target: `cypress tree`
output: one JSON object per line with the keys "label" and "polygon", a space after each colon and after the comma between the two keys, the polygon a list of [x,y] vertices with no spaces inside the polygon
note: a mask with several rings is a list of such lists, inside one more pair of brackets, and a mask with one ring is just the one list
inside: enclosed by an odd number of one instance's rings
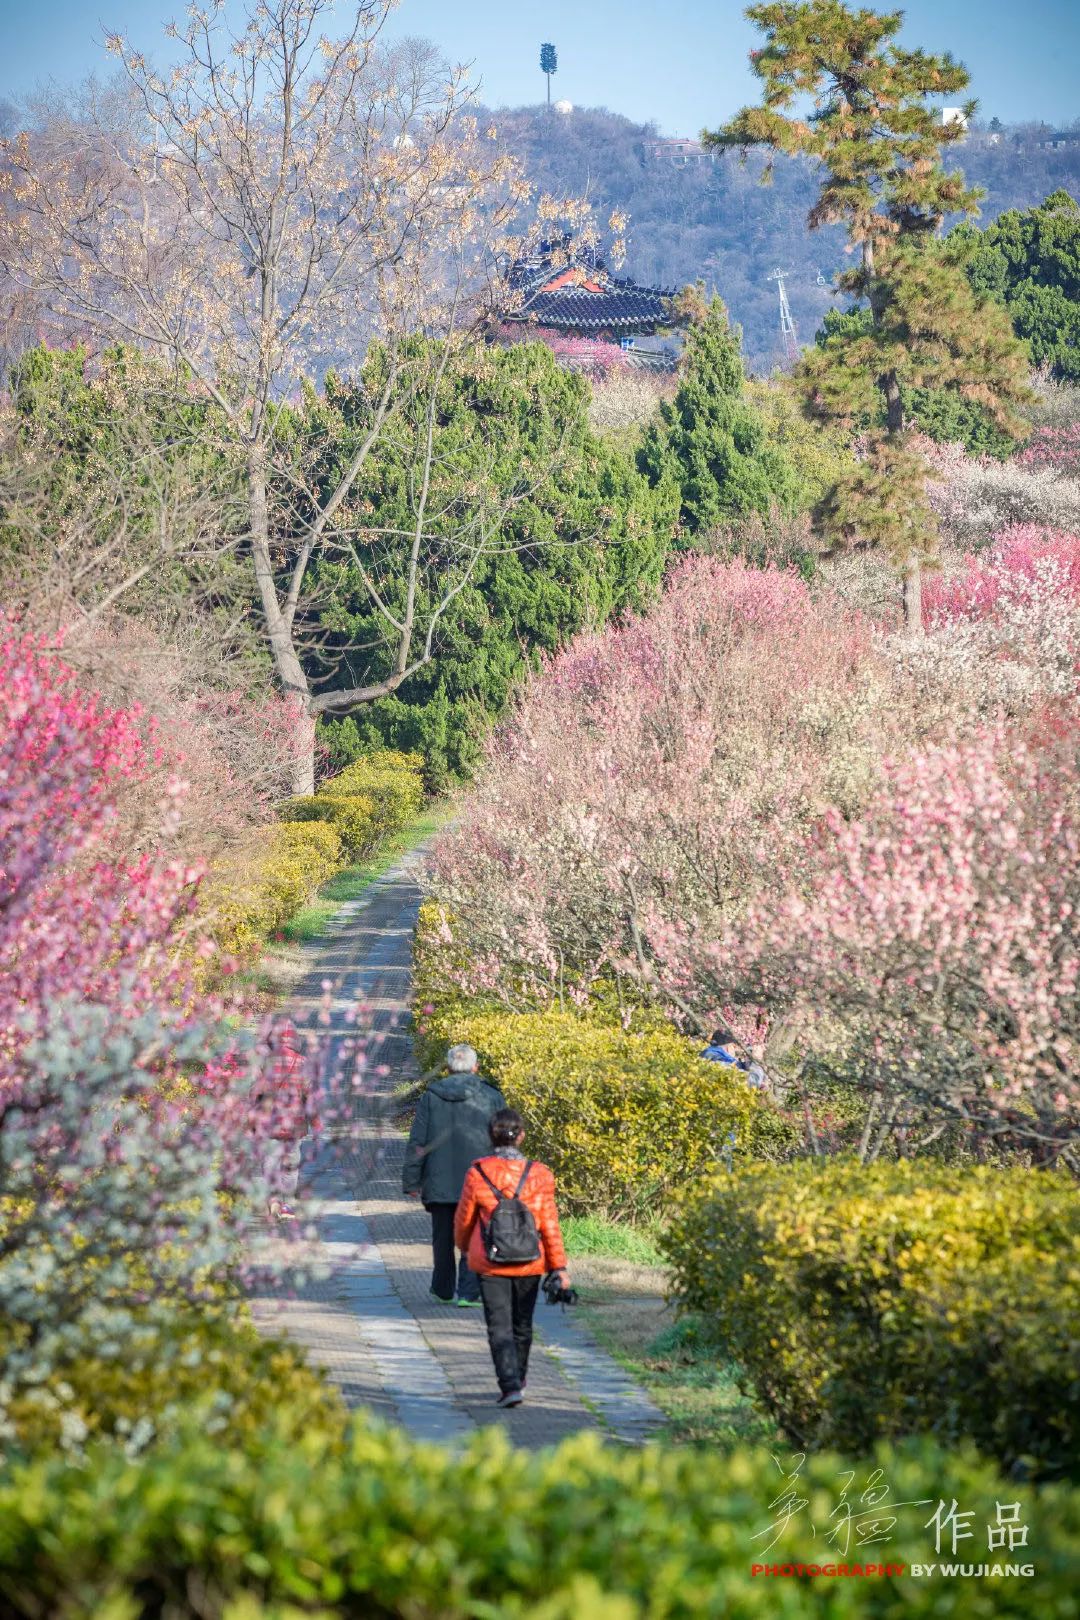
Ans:
{"label": "cypress tree", "polygon": [[670,481],[680,490],[680,523],[684,532],[693,535],[752,512],[766,516],[773,505],[790,512],[795,507],[799,492],[798,479],[780,451],[769,443],[764,423],[744,393],[745,378],[738,333],[731,328],[723,302],[715,297],[689,330],[681,380],[674,399],[661,405],[659,421],[650,428],[639,456],[639,465],[654,486]]}
{"label": "cypress tree", "polygon": [[[746,147],[759,145],[820,160],[825,174],[809,226],[843,222],[860,261],[837,278],[836,286],[869,307],[870,327],[842,326],[802,359],[798,374],[807,411],[847,425],[884,415],[884,423],[867,432],[865,458],[830,489],[818,511],[826,532],[842,540],[883,545],[902,574],[904,616],[911,630],[921,628],[921,568],[936,559],[937,527],[926,495],[927,467],[905,434],[904,391],[921,388],[946,389],[982,406],[998,429],[1019,437],[1025,429],[1012,408],[1027,397],[1025,355],[1000,307],[974,291],[964,271],[965,248],[940,239],[942,222],[949,213],[975,214],[980,194],[942,163],[942,148],[963,137],[963,123],[942,124],[926,98],[960,94],[968,85],[968,73],[949,56],[902,49],[894,41],[904,14],[850,9],[839,0],[775,0],[752,6],[746,14],[766,33],[766,47],[752,54],[752,66],[762,85],[762,106],[744,109],[720,131],[703,136],[708,145]],[[812,97],[815,109],[805,119],[791,109],[803,97]]]}

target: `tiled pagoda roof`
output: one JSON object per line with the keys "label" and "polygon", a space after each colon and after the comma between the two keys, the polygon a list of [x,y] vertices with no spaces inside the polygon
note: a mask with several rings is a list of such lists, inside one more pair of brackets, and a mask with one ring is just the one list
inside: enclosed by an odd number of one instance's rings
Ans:
{"label": "tiled pagoda roof", "polygon": [[675,289],[644,288],[627,279],[612,277],[594,254],[583,255],[575,264],[557,258],[554,252],[542,251],[536,259],[515,265],[509,280],[515,294],[514,307],[506,312],[506,319],[587,334],[605,331],[639,331],[671,322],[670,304]]}

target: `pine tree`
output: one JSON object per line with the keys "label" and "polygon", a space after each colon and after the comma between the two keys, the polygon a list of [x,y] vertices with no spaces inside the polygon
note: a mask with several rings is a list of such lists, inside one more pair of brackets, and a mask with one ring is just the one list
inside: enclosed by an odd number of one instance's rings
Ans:
{"label": "pine tree", "polygon": [[677,484],[681,494],[680,521],[684,531],[693,535],[755,511],[765,517],[773,505],[791,512],[799,497],[799,480],[781,453],[769,443],[762,418],[744,395],[745,378],[738,333],[731,329],[723,302],[715,297],[708,306],[701,301],[697,321],[689,329],[681,383],[674,399],[661,405],[660,419],[648,432],[639,458],[641,469],[655,486],[667,481]]}
{"label": "pine tree", "polygon": [[[806,355],[798,371],[806,410],[814,416],[847,424],[878,417],[883,403],[885,425],[866,434],[866,457],[828,493],[818,513],[827,532],[840,539],[885,546],[902,575],[904,615],[911,630],[921,627],[921,569],[936,560],[937,532],[925,489],[928,469],[905,435],[904,389],[946,389],[983,406],[997,427],[1018,437],[1024,431],[1012,408],[1027,397],[1025,356],[999,306],[974,292],[964,272],[964,247],[940,240],[941,223],[949,213],[977,214],[980,192],[968,187],[960,171],[944,169],[941,149],[964,136],[964,122],[943,125],[926,98],[960,94],[969,83],[967,71],[949,56],[906,50],[893,43],[904,14],[850,9],[838,0],[775,0],[751,7],[746,15],[766,33],[766,47],[752,53],[752,67],[763,85],[762,106],[744,109],[720,131],[703,136],[707,144],[724,147],[766,146],[819,159],[826,173],[808,226],[843,222],[861,261],[837,278],[836,286],[867,305],[871,315],[870,330],[840,329]],[[815,110],[805,119],[792,110],[799,98],[812,96]],[[966,103],[965,118],[974,115],[975,102]]]}

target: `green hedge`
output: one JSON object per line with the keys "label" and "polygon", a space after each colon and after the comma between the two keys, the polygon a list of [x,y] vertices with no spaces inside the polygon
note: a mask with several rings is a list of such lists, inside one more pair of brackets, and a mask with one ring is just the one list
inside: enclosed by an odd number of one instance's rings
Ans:
{"label": "green hedge", "polygon": [[802,1143],[799,1127],[748,1086],[741,1072],[699,1058],[700,1043],[685,1039],[663,1022],[627,1033],[598,1008],[584,1013],[549,1011],[513,1013],[463,997],[446,976],[447,951],[438,938],[441,911],[430,901],[420,908],[414,954],[415,1039],[419,1064],[426,1071],[440,1065],[450,1043],[467,1042],[477,1049],[482,1070],[526,1118],[528,1152],[550,1164],[557,1176],[560,1208],[590,1214],[639,1217],[656,1213],[674,1192],[727,1160],[790,1158]]}
{"label": "green hedge", "polygon": [[676,1190],[712,1171],[728,1152],[736,1163],[746,1157],[784,1158],[796,1149],[797,1129],[747,1085],[741,1073],[699,1059],[693,1044],[669,1030],[630,1034],[565,1013],[464,1015],[446,1020],[439,1046],[463,1040],[477,1048],[482,1072],[494,1080],[527,1121],[527,1150],[556,1171],[561,1209],[639,1218],[660,1208]]}
{"label": "green hedge", "polygon": [[[796,1494],[807,1502],[768,1546],[782,1484],[775,1460],[764,1451],[713,1452],[652,1446],[626,1451],[587,1434],[540,1455],[512,1449],[498,1430],[479,1434],[458,1453],[357,1422],[334,1449],[317,1426],[300,1435],[269,1426],[238,1452],[195,1432],[131,1462],[117,1447],[100,1448],[82,1466],[55,1458],[8,1466],[0,1476],[0,1611],[11,1620],[156,1617],[249,1620],[263,1603],[279,1614],[382,1620],[696,1620],[823,1616],[833,1620],[1075,1616],[1076,1569],[1080,1550],[1080,1493],[1059,1485],[1036,1491],[1004,1481],[975,1457],[950,1457],[930,1444],[876,1455],[893,1502],[923,1504],[898,1508],[886,1545],[827,1542],[845,1482],[861,1493],[874,1463],[860,1465],[852,1482],[842,1459],[825,1454],[806,1461]],[[907,1573],[913,1563],[936,1562],[930,1519],[939,1500],[970,1513],[976,1541],[960,1544],[965,1562],[1033,1563],[1034,1575],[920,1579]],[[903,1575],[807,1580],[750,1576],[754,1562],[906,1566]],[[987,1554],[986,1525],[996,1523],[996,1503],[1016,1504],[1029,1538],[1021,1551]]]}
{"label": "green hedge", "polygon": [[380,837],[374,802],[367,795],[348,795],[327,793],[293,799],[284,805],[281,814],[288,824],[329,824],[340,840],[344,859],[350,863],[360,860],[374,849]]}
{"label": "green hedge", "polygon": [[[132,1318],[117,1349],[108,1353],[75,1345],[68,1361],[58,1363],[40,1383],[25,1383],[7,1404],[7,1432],[0,1437],[0,1449],[29,1454],[114,1438],[143,1445],[190,1423],[197,1412],[202,1428],[222,1445],[241,1443],[276,1414],[282,1414],[282,1435],[320,1428],[328,1437],[343,1428],[345,1409],[336,1390],[308,1367],[300,1350],[279,1340],[263,1338],[250,1321],[224,1305],[217,1311],[206,1308],[170,1313],[163,1321],[150,1311]],[[11,1351],[10,1336],[0,1327],[0,1361]]]}
{"label": "green hedge", "polygon": [[257,829],[212,869],[199,889],[199,907],[219,951],[227,957],[249,960],[259,956],[268,938],[302,907],[325,881],[341,868],[344,843],[336,830],[323,819],[309,819],[303,825],[277,823]]}
{"label": "green hedge", "polygon": [[968,1439],[1009,1465],[1018,1462],[1046,1474],[1080,1472],[1080,1199],[1071,1179],[1028,1169],[939,1167],[920,1162],[867,1166],[849,1162],[803,1163],[783,1167],[752,1166],[688,1192],[664,1241],[674,1268],[675,1290],[686,1308],[711,1321],[719,1339],[749,1374],[756,1392],[798,1445],[865,1450],[878,1438],[932,1431],[945,1445]]}
{"label": "green hedge", "polygon": [[322,784],[315,795],[293,799],[282,808],[283,820],[293,823],[329,822],[340,838],[346,858],[352,862],[370,854],[382,840],[395,834],[418,814],[423,802],[422,763],[420,756],[385,749],[354,762],[342,772]]}
{"label": "green hedge", "polygon": [[320,788],[320,792],[350,795],[364,795],[374,802],[376,820],[383,835],[397,831],[419,813],[425,799],[422,776],[423,760],[421,755],[393,750],[381,750],[356,760]]}

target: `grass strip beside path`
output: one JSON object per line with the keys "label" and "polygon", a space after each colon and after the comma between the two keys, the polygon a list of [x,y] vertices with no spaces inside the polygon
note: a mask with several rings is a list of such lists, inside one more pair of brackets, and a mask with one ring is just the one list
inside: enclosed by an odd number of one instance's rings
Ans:
{"label": "grass strip beside path", "polygon": [[668,1279],[658,1244],[659,1228],[633,1228],[595,1216],[570,1216],[562,1222],[572,1276],[581,1296],[577,1309],[597,1341],[641,1383],[668,1418],[667,1440],[729,1449],[742,1442],[776,1442],[777,1428],[739,1387],[737,1369],[717,1352],[693,1317],[678,1318],[665,1297]]}

